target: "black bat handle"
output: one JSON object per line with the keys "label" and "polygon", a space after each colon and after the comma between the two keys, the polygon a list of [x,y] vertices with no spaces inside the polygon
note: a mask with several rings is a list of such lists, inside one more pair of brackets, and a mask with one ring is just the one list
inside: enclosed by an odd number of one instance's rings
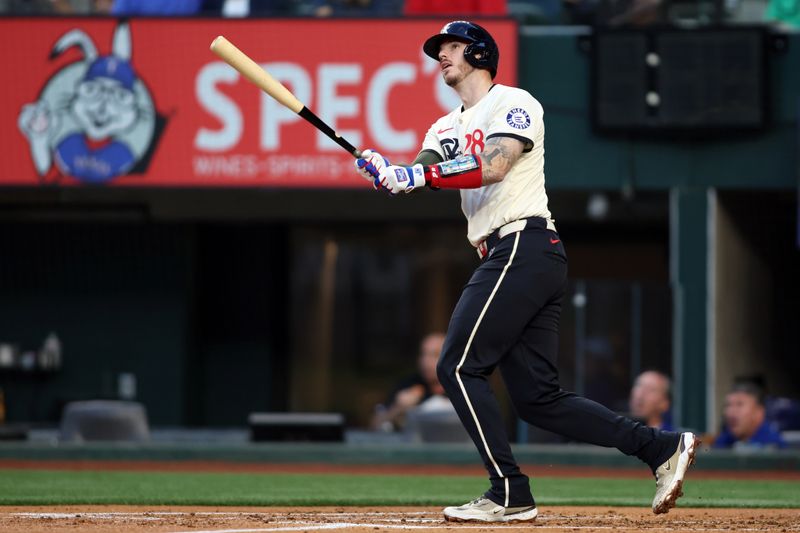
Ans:
{"label": "black bat handle", "polygon": [[361,156],[361,152],[342,137],[340,136],[322,120],[308,108],[304,106],[298,114],[325,134],[340,146],[350,153],[353,157],[358,158]]}

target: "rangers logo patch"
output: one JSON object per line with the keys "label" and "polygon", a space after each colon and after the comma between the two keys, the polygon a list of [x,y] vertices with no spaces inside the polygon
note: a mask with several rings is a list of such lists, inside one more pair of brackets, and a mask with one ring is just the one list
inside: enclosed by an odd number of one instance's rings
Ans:
{"label": "rangers logo patch", "polygon": [[510,110],[506,118],[508,124],[512,127],[516,129],[524,129],[530,126],[531,121],[529,115],[524,109],[520,108],[515,108]]}

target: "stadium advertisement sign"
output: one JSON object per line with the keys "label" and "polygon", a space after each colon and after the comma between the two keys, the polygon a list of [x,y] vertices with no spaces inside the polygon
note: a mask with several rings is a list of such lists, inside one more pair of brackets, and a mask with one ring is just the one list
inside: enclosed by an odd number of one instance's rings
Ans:
{"label": "stadium advertisement sign", "polygon": [[[0,21],[4,69],[14,81],[0,87],[0,134],[4,155],[0,160],[0,185],[30,186],[59,185],[149,186],[364,187],[364,182],[352,172],[352,157],[310,125],[253,86],[208,50],[212,39],[222,33],[287,86],[297,97],[355,146],[376,148],[395,161],[408,162],[416,155],[429,124],[460,104],[454,92],[441,81],[438,64],[421,53],[421,42],[441,28],[442,20],[249,20],[159,19],[5,18]],[[497,20],[484,22],[502,49],[498,83],[516,84],[517,34],[514,22]]]}

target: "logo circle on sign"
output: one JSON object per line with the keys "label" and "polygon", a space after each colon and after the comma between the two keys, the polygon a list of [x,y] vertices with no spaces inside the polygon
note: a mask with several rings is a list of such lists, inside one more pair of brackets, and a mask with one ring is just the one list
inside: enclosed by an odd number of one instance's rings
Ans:
{"label": "logo circle on sign", "polygon": [[529,115],[524,109],[520,108],[515,108],[510,110],[506,118],[508,124],[512,127],[516,129],[524,129],[530,126],[531,121]]}

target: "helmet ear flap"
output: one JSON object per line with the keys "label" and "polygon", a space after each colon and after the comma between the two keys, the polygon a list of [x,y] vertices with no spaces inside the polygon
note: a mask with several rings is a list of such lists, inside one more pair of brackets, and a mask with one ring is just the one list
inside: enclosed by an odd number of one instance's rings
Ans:
{"label": "helmet ear flap", "polygon": [[486,51],[485,44],[478,42],[467,44],[464,50],[464,54],[468,60],[475,60],[480,61],[484,60],[486,55]]}
{"label": "helmet ear flap", "polygon": [[496,61],[493,55],[493,50],[484,42],[479,41],[479,42],[468,43],[464,50],[464,55],[467,62],[475,68],[489,69],[494,79],[496,70]]}

